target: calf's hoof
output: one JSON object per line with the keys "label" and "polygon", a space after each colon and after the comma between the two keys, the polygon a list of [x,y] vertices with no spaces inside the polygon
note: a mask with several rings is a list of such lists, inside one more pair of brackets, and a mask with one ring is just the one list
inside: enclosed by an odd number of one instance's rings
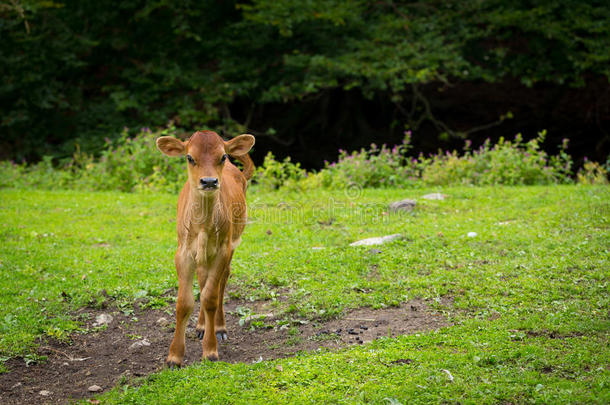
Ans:
{"label": "calf's hoof", "polygon": [[219,331],[217,332],[216,333],[217,341],[220,342],[228,340],[228,335],[226,331]]}
{"label": "calf's hoof", "polygon": [[202,327],[202,329],[196,328],[197,337],[201,340],[204,338],[205,331]]}
{"label": "calf's hoof", "polygon": [[172,360],[167,360],[166,363],[167,367],[172,370],[177,369],[182,367],[182,364],[183,363]]}
{"label": "calf's hoof", "polygon": [[204,355],[204,359],[206,359],[210,361],[215,362],[219,360],[219,357],[217,353],[209,353],[211,354]]}

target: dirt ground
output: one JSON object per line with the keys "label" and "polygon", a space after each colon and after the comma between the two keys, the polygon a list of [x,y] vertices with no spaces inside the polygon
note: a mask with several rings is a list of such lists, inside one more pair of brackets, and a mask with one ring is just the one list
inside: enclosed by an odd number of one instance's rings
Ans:
{"label": "dirt ground", "polygon": [[[174,314],[165,310],[136,310],[134,314],[127,316],[118,311],[85,309],[80,310],[91,315],[87,326],[91,327],[97,315],[104,313],[112,315],[113,319],[104,330],[86,334],[73,334],[70,344],[52,341],[43,343],[39,349],[39,354],[47,357],[47,362],[26,366],[24,359],[12,359],[7,362],[9,373],[0,374],[0,404],[51,403],[66,403],[76,399],[89,398],[118,384],[162,369],[173,336]],[[283,328],[259,329],[251,330],[248,325],[239,326],[240,316],[235,313],[237,307],[249,307],[256,313],[267,313],[264,302],[246,302],[231,299],[225,305],[229,340],[219,344],[219,360],[231,363],[260,361],[291,356],[300,351],[311,351],[322,347],[332,349],[366,343],[383,336],[397,336],[436,329],[448,325],[446,318],[430,310],[423,301],[412,301],[399,307],[374,310],[366,308],[353,311],[342,318],[326,322],[294,323]],[[187,332],[187,351],[185,359],[185,367],[201,361],[201,346],[194,329],[198,307],[194,310]],[[98,392],[90,392],[90,387],[97,385]]]}

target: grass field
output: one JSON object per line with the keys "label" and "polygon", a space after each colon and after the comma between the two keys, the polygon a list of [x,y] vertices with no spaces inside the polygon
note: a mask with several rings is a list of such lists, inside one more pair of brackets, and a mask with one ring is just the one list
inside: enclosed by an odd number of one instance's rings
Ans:
{"label": "grass field", "polygon": [[[294,358],[251,364],[202,363],[193,367],[151,375],[135,385],[124,385],[103,396],[104,403],[353,402],[398,403],[456,402],[477,403],[517,402],[572,403],[610,403],[610,293],[610,187],[556,186],[424,189],[356,190],[302,194],[248,192],[250,223],[234,259],[230,294],[246,299],[270,301],[286,318],[323,319],[338,316],[350,308],[394,306],[418,296],[446,315],[453,326],[425,334],[380,339],[369,344],[333,352],[305,353]],[[113,297],[120,308],[128,308],[137,298],[156,308],[167,304],[166,291],[176,286],[173,264],[176,195],[97,193],[1,189],[0,198],[0,356],[36,361],[35,347],[40,337],[66,339],[81,327],[70,311]],[[379,247],[380,253],[371,252],[369,247],[348,247],[355,239],[400,233],[403,238]],[[387,214],[387,203],[404,198],[417,198],[418,204],[413,213]],[[421,195],[440,190],[449,197],[442,201],[422,200]],[[408,363],[391,363],[398,359],[411,359]]]}

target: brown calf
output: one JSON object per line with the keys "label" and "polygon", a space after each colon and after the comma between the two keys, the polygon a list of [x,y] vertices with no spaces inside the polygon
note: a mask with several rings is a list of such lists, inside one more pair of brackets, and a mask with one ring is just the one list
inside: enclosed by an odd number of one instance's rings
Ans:
{"label": "brown calf", "polygon": [[[203,357],[213,361],[218,360],[217,341],[227,339],[223,302],[225,285],[230,272],[230,264],[234,250],[239,245],[246,220],[246,205],[245,194],[248,180],[252,175],[254,167],[247,153],[256,141],[252,135],[244,134],[225,142],[214,131],[204,131],[193,134],[190,139],[184,142],[172,137],[159,137],[156,142],[160,151],[169,156],[187,156],[188,178],[178,198],[177,223],[178,246],[175,256],[175,263],[179,284],[176,308],[176,329],[166,362],[170,367],[181,366],[185,351],[185,329],[194,306],[192,289],[194,274],[197,274],[200,291],[201,307],[197,324],[197,332],[203,347]],[[244,164],[243,173],[227,159],[227,155],[233,156]]]}

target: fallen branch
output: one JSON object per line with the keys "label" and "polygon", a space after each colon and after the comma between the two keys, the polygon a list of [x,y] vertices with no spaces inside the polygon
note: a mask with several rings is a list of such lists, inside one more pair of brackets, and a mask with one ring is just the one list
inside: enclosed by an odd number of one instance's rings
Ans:
{"label": "fallen branch", "polygon": [[52,351],[63,355],[71,361],[84,361],[91,358],[92,357],[79,358],[75,358],[61,351],[48,346],[41,346],[42,349],[44,349]]}

